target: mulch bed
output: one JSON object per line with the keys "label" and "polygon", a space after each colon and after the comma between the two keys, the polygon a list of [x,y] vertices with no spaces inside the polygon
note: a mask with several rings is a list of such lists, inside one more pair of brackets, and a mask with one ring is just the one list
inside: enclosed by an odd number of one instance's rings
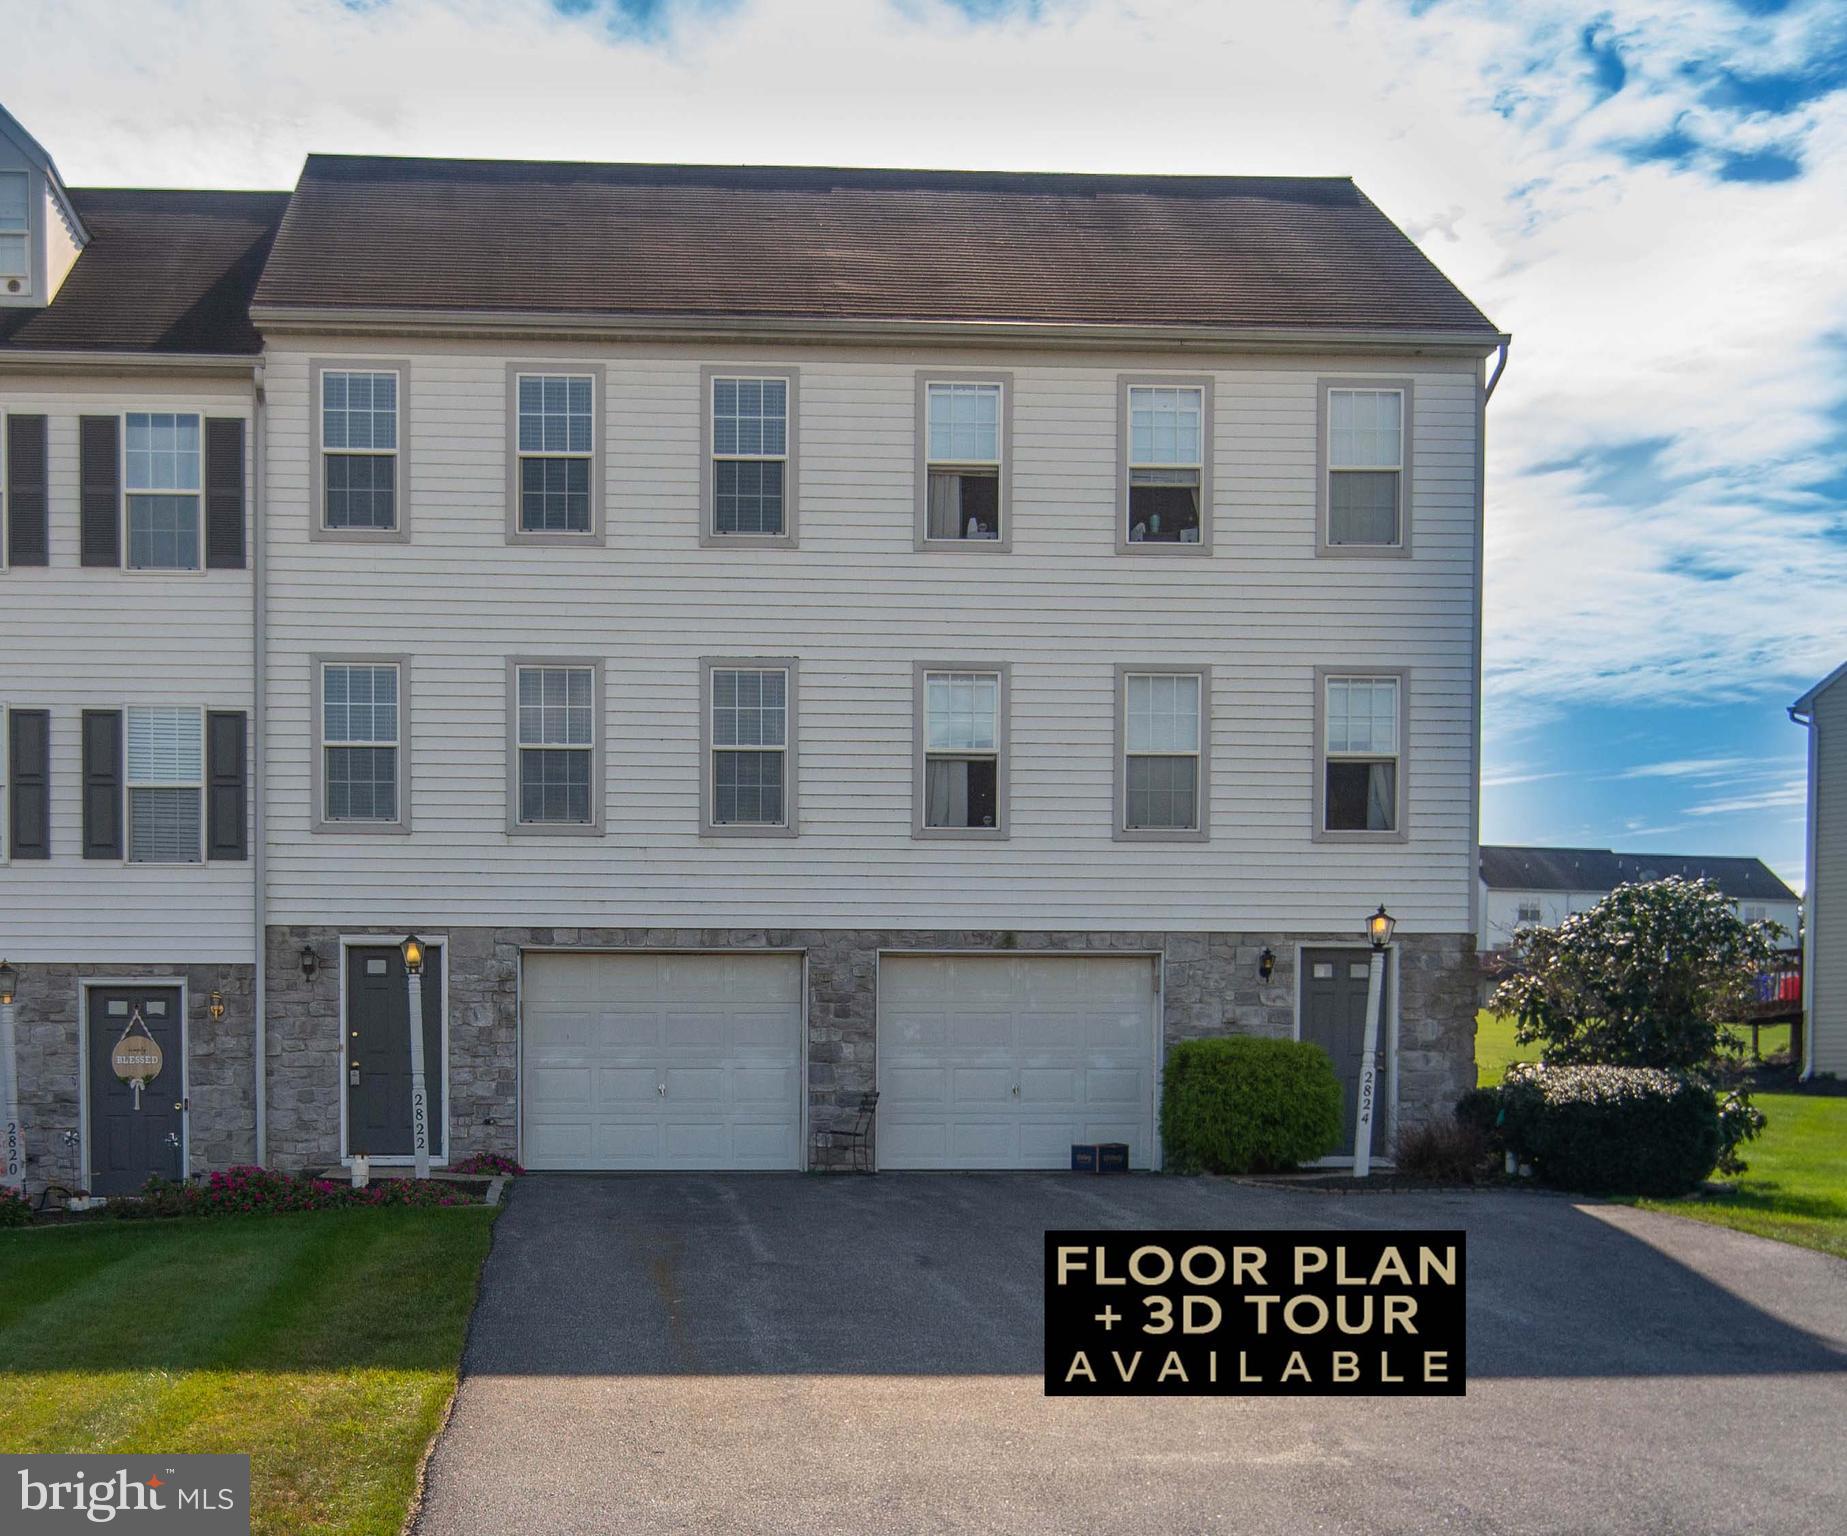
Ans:
{"label": "mulch bed", "polygon": [[1483,1193],[1515,1190],[1529,1192],[1542,1189],[1534,1179],[1501,1175],[1485,1177],[1474,1183],[1430,1180],[1384,1169],[1362,1180],[1349,1174],[1330,1170],[1325,1172],[1230,1176],[1232,1182],[1260,1187],[1326,1194],[1463,1193]]}

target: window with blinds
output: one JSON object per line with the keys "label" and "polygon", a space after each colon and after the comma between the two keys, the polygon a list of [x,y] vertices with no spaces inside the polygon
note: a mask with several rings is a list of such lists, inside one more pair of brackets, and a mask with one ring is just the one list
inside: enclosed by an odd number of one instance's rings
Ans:
{"label": "window with blinds", "polygon": [[1396,675],[1383,677],[1335,675],[1325,678],[1325,740],[1323,828],[1328,831],[1395,832],[1399,818],[1401,681]]}
{"label": "window with blinds", "polygon": [[124,484],[128,543],[128,569],[199,570],[202,487],[201,452],[201,418],[194,413],[128,413],[125,418]]}
{"label": "window with blinds", "polygon": [[390,823],[399,822],[399,667],[394,663],[325,663],[321,679],[321,724],[323,767],[323,819],[328,822]]}
{"label": "window with blinds", "polygon": [[1202,678],[1192,673],[1129,673],[1124,680],[1124,763],[1123,830],[1186,831],[1199,829]]}
{"label": "window with blinds", "polygon": [[522,824],[592,825],[595,820],[593,773],[596,721],[596,676],[593,667],[524,665],[516,668],[518,768],[518,821]]}
{"label": "window with blinds", "polygon": [[127,856],[130,863],[202,863],[204,766],[203,715],[199,710],[184,708],[132,707],[125,711],[125,744],[124,759],[128,817]]}
{"label": "window with blinds", "polygon": [[1397,389],[1331,388],[1327,396],[1327,518],[1327,543],[1331,546],[1367,546],[1394,547],[1402,543],[1402,509],[1404,392]]}

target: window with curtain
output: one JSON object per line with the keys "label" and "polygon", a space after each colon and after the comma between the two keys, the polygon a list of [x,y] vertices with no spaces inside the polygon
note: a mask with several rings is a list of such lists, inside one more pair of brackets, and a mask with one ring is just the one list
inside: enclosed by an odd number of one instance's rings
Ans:
{"label": "window with curtain", "polygon": [[391,663],[326,663],[322,671],[323,820],[394,823],[399,821],[399,752],[400,748],[399,667]]}
{"label": "window with curtain", "polygon": [[578,666],[522,666],[516,669],[520,823],[589,825],[595,821],[592,788],[596,709],[594,668]]}
{"label": "window with curtain", "polygon": [[785,796],[787,747],[788,673],[783,669],[714,668],[710,674],[711,726],[712,824],[735,826],[783,826],[786,821]]}
{"label": "window with curtain", "polygon": [[1542,911],[1540,902],[1529,902],[1523,901],[1517,904],[1517,923],[1524,925],[1538,925],[1542,920]]}
{"label": "window with curtain", "polygon": [[189,863],[202,862],[203,716],[196,708],[131,707],[125,711],[125,778],[127,795],[128,861],[135,863]]}
{"label": "window with curtain", "polygon": [[1000,830],[1001,723],[1000,719],[1001,675],[993,672],[926,672],[924,679],[925,750],[922,823],[931,828]]}
{"label": "window with curtain", "polygon": [[395,371],[329,371],[322,372],[322,444],[324,475],[324,526],[330,529],[389,531],[397,528],[398,376]]}
{"label": "window with curtain", "polygon": [[1396,677],[1331,676],[1326,679],[1325,717],[1324,830],[1390,832],[1397,829],[1400,756],[1400,680]]}
{"label": "window with curtain", "polygon": [[529,533],[588,533],[592,527],[591,481],[593,441],[594,381],[591,375],[521,375],[517,378],[517,440],[519,488],[519,529]]}
{"label": "window with curtain", "polygon": [[23,291],[31,276],[30,209],[30,178],[26,171],[0,171],[0,283],[19,285],[13,292]]}
{"label": "window with curtain", "polygon": [[713,532],[717,534],[781,536],[785,530],[784,494],[788,453],[788,381],[781,378],[716,377],[712,378]]}
{"label": "window with curtain", "polygon": [[1131,386],[1128,390],[1129,438],[1127,536],[1130,543],[1199,543],[1201,538],[1204,401],[1204,388],[1197,386]]}
{"label": "window with curtain", "polygon": [[930,382],[926,391],[926,538],[930,540],[998,540],[1001,536],[1002,385],[995,383]]}
{"label": "window with curtain", "polygon": [[1124,680],[1124,830],[1198,830],[1201,744],[1201,677],[1196,674],[1164,673],[1128,674]]}
{"label": "window with curtain", "polygon": [[1395,389],[1330,389],[1328,393],[1328,539],[1328,545],[1395,546],[1401,542],[1403,458],[1403,392]]}
{"label": "window with curtain", "polygon": [[127,564],[130,569],[198,570],[200,562],[201,486],[201,424],[199,415],[176,413],[128,413],[125,418],[124,486],[127,517]]}

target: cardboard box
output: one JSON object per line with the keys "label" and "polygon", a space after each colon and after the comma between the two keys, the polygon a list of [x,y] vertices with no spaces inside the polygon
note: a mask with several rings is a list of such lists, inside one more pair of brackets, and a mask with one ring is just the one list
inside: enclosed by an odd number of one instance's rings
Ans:
{"label": "cardboard box", "polygon": [[1071,1151],[1071,1171],[1093,1173],[1127,1172],[1129,1162],[1129,1147],[1123,1143],[1104,1143],[1100,1144],[1073,1144]]}

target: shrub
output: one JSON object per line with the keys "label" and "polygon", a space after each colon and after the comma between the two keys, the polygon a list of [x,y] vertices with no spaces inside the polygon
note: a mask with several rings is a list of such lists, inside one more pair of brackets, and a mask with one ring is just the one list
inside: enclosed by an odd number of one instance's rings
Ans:
{"label": "shrub", "polygon": [[1183,1042],[1168,1052],[1161,1119],[1167,1166],[1174,1172],[1243,1173],[1286,1169],[1331,1153],[1342,1139],[1343,1093],[1327,1053],[1312,1043],[1235,1037]]}
{"label": "shrub", "polygon": [[1503,1150],[1501,1093],[1498,1087],[1479,1087],[1466,1091],[1455,1106],[1455,1118],[1460,1125],[1475,1132],[1482,1140],[1485,1149],[1491,1151]]}
{"label": "shrub", "polygon": [[1395,1142],[1394,1161],[1398,1172],[1414,1177],[1448,1183],[1471,1184],[1478,1178],[1489,1155],[1489,1138],[1476,1126],[1458,1119],[1434,1121],[1400,1130]]}
{"label": "shrub", "polygon": [[211,1174],[204,1183],[180,1183],[159,1178],[150,1179],[137,1199],[110,1202],[109,1211],[123,1218],[158,1216],[218,1216],[397,1206],[438,1207],[473,1204],[471,1196],[457,1188],[432,1181],[381,1179],[359,1189],[341,1182],[242,1166]]}
{"label": "shrub", "polygon": [[0,1186],[0,1228],[22,1227],[31,1221],[33,1214],[32,1202],[21,1192],[9,1186]]}
{"label": "shrub", "polygon": [[1725,1109],[1711,1085],[1695,1074],[1643,1068],[1519,1064],[1510,1068],[1499,1095],[1504,1141],[1550,1185],[1588,1193],[1675,1196],[1693,1191],[1712,1173],[1726,1151]]}
{"label": "shrub", "polygon": [[510,1158],[494,1153],[478,1153],[450,1166],[449,1171],[457,1174],[515,1176],[523,1175],[525,1171],[522,1166]]}

